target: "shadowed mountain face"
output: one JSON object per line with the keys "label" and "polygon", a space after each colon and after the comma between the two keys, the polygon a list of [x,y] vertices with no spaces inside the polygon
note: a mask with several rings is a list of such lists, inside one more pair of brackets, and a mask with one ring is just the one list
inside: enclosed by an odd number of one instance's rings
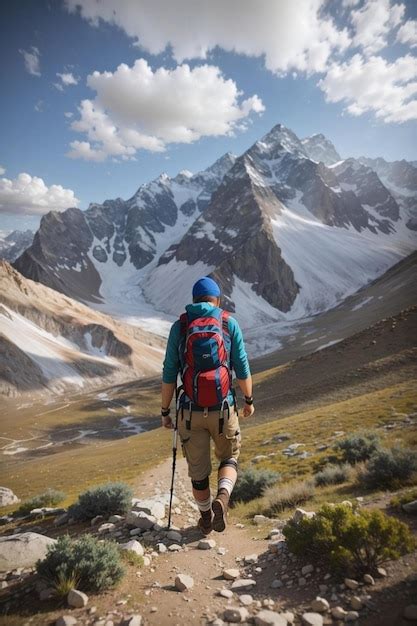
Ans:
{"label": "shadowed mountain face", "polygon": [[46,214],[32,244],[15,263],[15,267],[24,275],[69,295],[115,312],[130,306],[129,315],[157,309],[167,315],[177,315],[189,298],[190,288],[194,280],[205,274],[211,274],[221,283],[228,307],[236,312],[247,326],[284,319],[293,319],[328,309],[379,275],[417,247],[417,237],[414,229],[417,188],[414,184],[416,167],[401,161],[402,167],[381,160],[341,159],[331,142],[321,134],[301,140],[289,129],[279,123],[238,158],[228,153],[205,171],[194,175],[185,170],[172,179],[165,174],[141,187],[127,202],[119,198],[90,206],[85,212],[76,209]]}

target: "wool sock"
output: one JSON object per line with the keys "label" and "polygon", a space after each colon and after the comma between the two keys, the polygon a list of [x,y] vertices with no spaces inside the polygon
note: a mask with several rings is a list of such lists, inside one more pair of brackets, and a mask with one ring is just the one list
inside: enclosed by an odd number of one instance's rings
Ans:
{"label": "wool sock", "polygon": [[211,511],[211,496],[208,497],[208,498],[202,501],[197,499],[198,498],[194,498],[197,505],[199,509],[200,513]]}
{"label": "wool sock", "polygon": [[229,499],[234,487],[237,475],[234,479],[227,477],[225,477],[219,478],[218,483],[218,495],[223,490],[227,492]]}

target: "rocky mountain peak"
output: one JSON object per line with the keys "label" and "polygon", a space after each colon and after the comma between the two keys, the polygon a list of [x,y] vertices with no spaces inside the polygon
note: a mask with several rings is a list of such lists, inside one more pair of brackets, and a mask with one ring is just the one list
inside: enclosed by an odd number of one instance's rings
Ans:
{"label": "rocky mountain peak", "polygon": [[330,140],[325,137],[322,133],[318,133],[306,138],[302,139],[301,143],[308,157],[313,160],[322,162],[329,166],[341,160],[341,157]]}

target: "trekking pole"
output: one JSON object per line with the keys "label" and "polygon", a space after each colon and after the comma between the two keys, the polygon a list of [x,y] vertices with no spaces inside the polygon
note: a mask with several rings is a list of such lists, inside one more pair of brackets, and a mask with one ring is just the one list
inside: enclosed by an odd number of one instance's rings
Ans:
{"label": "trekking pole", "polygon": [[174,486],[174,482],[176,463],[177,448],[178,432],[178,425],[179,403],[179,387],[176,390],[176,413],[174,429],[173,434],[173,445],[172,452],[173,450],[172,472],[170,494],[169,510],[168,523],[168,530],[170,529],[171,523],[172,505]]}

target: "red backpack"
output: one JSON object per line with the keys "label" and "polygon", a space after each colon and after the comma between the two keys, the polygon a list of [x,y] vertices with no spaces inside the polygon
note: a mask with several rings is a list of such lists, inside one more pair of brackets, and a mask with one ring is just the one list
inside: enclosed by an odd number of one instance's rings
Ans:
{"label": "red backpack", "polygon": [[232,381],[230,365],[230,355],[231,341],[228,326],[229,313],[215,306],[209,314],[189,321],[187,313],[183,313],[180,317],[180,343],[179,352],[184,390],[189,399],[200,407],[211,407],[221,404],[227,397],[232,385]]}

